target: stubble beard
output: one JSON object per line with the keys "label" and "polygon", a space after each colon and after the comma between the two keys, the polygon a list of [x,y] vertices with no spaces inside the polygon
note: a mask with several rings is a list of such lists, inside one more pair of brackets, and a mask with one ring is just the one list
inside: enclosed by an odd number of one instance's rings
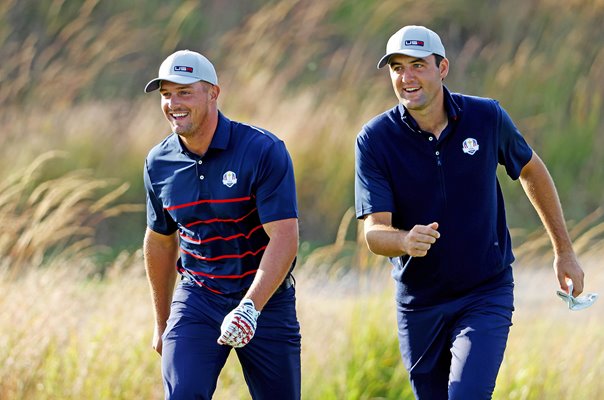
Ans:
{"label": "stubble beard", "polygon": [[188,123],[184,125],[178,124],[173,124],[172,127],[173,132],[179,135],[180,136],[187,138],[192,136],[193,134],[192,123]]}

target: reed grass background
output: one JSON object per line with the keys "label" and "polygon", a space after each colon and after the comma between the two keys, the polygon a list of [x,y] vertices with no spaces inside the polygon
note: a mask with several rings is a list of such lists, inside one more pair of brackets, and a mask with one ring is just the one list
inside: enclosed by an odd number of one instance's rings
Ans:
{"label": "reed grass background", "polygon": [[[0,395],[6,399],[163,399],[159,357],[151,350],[152,317],[147,286],[139,253],[120,257],[102,280],[92,273],[93,266],[74,263],[25,273],[17,282],[4,276],[0,276],[0,305],[3,311],[0,317]],[[413,399],[398,351],[392,284],[387,265],[363,271],[329,274],[306,262],[299,266],[297,274],[298,309],[303,338],[303,399]],[[600,399],[604,394],[604,331],[603,304],[601,300],[588,310],[572,313],[555,295],[555,284],[552,269],[530,258],[520,260],[516,265],[516,312],[507,351],[498,380],[494,399]],[[221,375],[215,399],[250,399],[239,366],[233,353]],[[601,270],[602,248],[590,257],[581,257],[588,279],[588,290],[604,287],[604,279]]]}
{"label": "reed grass background", "polygon": [[[386,72],[374,68],[390,35],[404,24],[417,23],[431,26],[442,35],[452,66],[446,82],[450,89],[498,99],[549,167],[556,181],[568,220],[578,220],[604,204],[604,169],[599,168],[604,157],[602,98],[604,91],[604,54],[600,37],[604,8],[601,0],[512,0],[505,2],[475,0],[373,1],[328,0],[320,3],[308,0],[250,1],[221,0],[164,2],[153,0],[134,0],[128,3],[93,0],[53,1],[44,2],[5,0],[0,8],[0,57],[7,61],[0,66],[1,123],[4,128],[0,140],[4,153],[0,165],[5,170],[24,168],[38,155],[49,150],[67,151],[69,157],[47,175],[73,169],[93,169],[99,178],[117,178],[131,185],[120,201],[142,203],[142,162],[149,148],[168,134],[168,126],[161,115],[158,96],[141,93],[145,83],[154,76],[161,61],[175,49],[189,48],[204,52],[216,65],[222,90],[219,105],[227,116],[265,127],[284,139],[293,157],[298,187],[303,239],[317,245],[330,243],[345,212],[353,203],[353,145],[355,136],[366,120],[396,104]],[[143,213],[132,213],[107,221],[108,227],[99,229],[96,239],[114,248],[134,250],[141,244],[137,232],[145,226]],[[511,226],[536,228],[539,222],[518,185],[503,176]]]}
{"label": "reed grass background", "polygon": [[[298,188],[301,232],[300,261],[297,268],[299,309],[303,332],[303,395],[305,399],[412,399],[398,353],[391,279],[384,259],[370,254],[360,239],[353,211],[353,147],[355,134],[369,118],[393,106],[396,100],[385,72],[374,69],[389,36],[404,24],[426,24],[441,34],[451,63],[449,89],[498,99],[548,166],[558,186],[571,234],[587,274],[586,291],[604,292],[601,260],[604,255],[604,137],[603,133],[604,53],[601,36],[604,11],[603,0],[452,0],[448,1],[290,0],[129,1],[53,0],[45,2],[6,0],[0,4],[0,127],[0,170],[0,294],[0,399],[161,399],[159,358],[151,351],[152,315],[140,249],[145,224],[141,166],[148,150],[169,133],[156,96],[142,94],[143,85],[154,76],[161,61],[175,49],[190,48],[206,54],[216,65],[222,89],[219,108],[229,117],[265,127],[284,139],[293,157]],[[501,175],[517,257],[517,314],[495,395],[496,399],[598,399],[604,397],[603,318],[601,301],[588,310],[572,314],[556,297],[549,242],[518,184]],[[220,380],[217,399],[249,398],[236,362],[231,359]]]}

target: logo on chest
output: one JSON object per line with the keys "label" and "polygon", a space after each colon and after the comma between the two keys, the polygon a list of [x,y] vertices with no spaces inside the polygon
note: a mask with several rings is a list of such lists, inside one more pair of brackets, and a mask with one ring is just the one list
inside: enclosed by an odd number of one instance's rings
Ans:
{"label": "logo on chest", "polygon": [[462,145],[462,149],[464,153],[471,155],[475,154],[479,149],[479,145],[475,138],[468,138],[463,141]]}
{"label": "logo on chest", "polygon": [[227,172],[223,174],[223,176],[222,183],[226,186],[230,188],[231,187],[237,183],[237,179],[236,174],[232,171],[227,171]]}

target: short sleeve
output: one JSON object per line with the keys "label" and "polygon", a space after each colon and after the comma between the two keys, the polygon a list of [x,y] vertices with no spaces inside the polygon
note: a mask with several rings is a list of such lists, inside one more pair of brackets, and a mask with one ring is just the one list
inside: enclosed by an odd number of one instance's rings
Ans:
{"label": "short sleeve", "polygon": [[377,158],[370,147],[366,131],[362,131],[357,137],[355,149],[355,200],[356,218],[362,218],[367,215],[378,212],[394,212],[394,203],[392,191],[385,174],[381,172],[377,162]]}
{"label": "short sleeve", "polygon": [[508,175],[514,180],[518,179],[522,169],[531,159],[533,151],[519,131],[506,111],[502,107],[498,105],[499,115],[498,159],[499,164],[504,166]]}
{"label": "short sleeve", "polygon": [[144,171],[144,184],[146,192],[146,208],[147,226],[155,232],[167,235],[174,233],[177,229],[177,225],[168,212],[164,209],[163,204],[154,191],[148,169],[148,163],[146,160]]}
{"label": "short sleeve", "polygon": [[278,220],[293,218],[298,216],[294,173],[292,161],[283,142],[281,141],[275,141],[262,152],[259,162],[255,194],[259,217],[262,224]]}

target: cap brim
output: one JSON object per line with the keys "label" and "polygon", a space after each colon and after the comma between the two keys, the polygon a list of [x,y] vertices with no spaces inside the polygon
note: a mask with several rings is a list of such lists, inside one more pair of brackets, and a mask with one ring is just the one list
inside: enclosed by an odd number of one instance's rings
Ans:
{"label": "cap brim", "polygon": [[406,49],[388,53],[381,58],[377,65],[378,70],[388,64],[391,56],[396,55],[405,55],[413,57],[424,58],[429,56],[434,53],[426,51]]}
{"label": "cap brim", "polygon": [[191,84],[200,81],[200,78],[190,77],[185,77],[178,75],[169,75],[164,77],[159,77],[149,81],[145,87],[144,92],[148,93],[156,90],[160,88],[161,81],[167,81],[179,84]]}

